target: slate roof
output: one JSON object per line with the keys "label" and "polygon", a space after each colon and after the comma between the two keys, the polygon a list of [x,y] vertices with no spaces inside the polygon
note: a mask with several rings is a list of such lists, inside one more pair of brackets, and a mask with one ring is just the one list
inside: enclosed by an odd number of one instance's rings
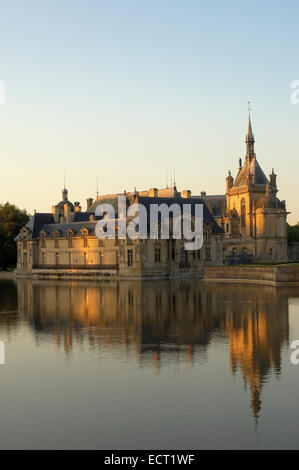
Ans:
{"label": "slate roof", "polygon": [[80,235],[82,228],[86,228],[91,236],[95,234],[95,227],[98,221],[94,220],[95,221],[76,222],[66,223],[59,223],[45,224],[42,228],[45,232],[47,237],[53,238],[55,230],[59,232],[60,236],[66,236],[68,230],[72,230],[75,235]]}
{"label": "slate roof", "polygon": [[269,182],[263,171],[260,166],[256,158],[252,158],[250,162],[247,159],[244,164],[244,165],[238,174],[236,178],[233,186],[235,187],[245,185],[247,184],[247,180],[248,170],[249,169],[251,174],[253,175],[253,184],[258,185],[265,185]]}
{"label": "slate roof", "polygon": [[[25,228],[28,229],[28,239],[32,239],[37,238],[39,237],[39,233],[42,228],[45,224],[49,224],[53,222],[54,222],[53,216],[52,213],[35,213],[26,225]],[[16,240],[20,239],[21,235],[19,233],[15,239]]]}
{"label": "slate roof", "polygon": [[[66,223],[55,223],[52,213],[36,213],[30,220],[25,227],[28,231],[28,239],[39,239],[41,230],[45,231],[47,237],[54,237],[54,232],[58,231],[61,236],[66,236],[68,230],[72,230],[75,234],[79,234],[83,228],[87,229],[90,235],[95,235],[95,229],[97,222],[101,217],[95,217],[95,220],[90,221],[90,216],[95,214],[92,212],[78,212],[74,214],[75,219],[74,222]],[[203,204],[203,213],[204,221],[209,221],[212,225],[212,231],[215,233],[223,233],[222,229],[219,227],[203,199],[198,197],[187,198],[143,197],[138,197],[138,203],[144,205],[149,215],[151,204],[165,204],[170,207],[173,204],[178,204],[182,209],[184,204],[191,204],[191,214],[195,215],[195,204]],[[117,217],[117,197],[116,197],[108,201],[113,204]],[[22,237],[20,233],[14,240],[18,240]],[[104,203],[108,202],[106,199]]]}
{"label": "slate roof", "polygon": [[151,204],[165,204],[169,207],[173,204],[178,204],[182,209],[184,204],[191,204],[191,214],[194,215],[195,213],[195,204],[203,204],[203,218],[205,222],[210,222],[212,225],[212,229],[213,233],[223,233],[223,230],[219,226],[212,215],[202,198],[190,197],[192,198],[174,198],[156,197],[158,198],[152,197],[138,197],[138,203],[143,204],[149,213]]}

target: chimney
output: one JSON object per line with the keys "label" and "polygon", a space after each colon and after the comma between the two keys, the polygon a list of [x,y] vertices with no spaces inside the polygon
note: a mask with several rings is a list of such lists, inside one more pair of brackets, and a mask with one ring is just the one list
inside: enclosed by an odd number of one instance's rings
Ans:
{"label": "chimney", "polygon": [[75,211],[76,212],[81,212],[81,209],[80,202],[76,201],[75,203],[74,201]]}
{"label": "chimney", "polygon": [[87,212],[93,203],[93,198],[88,198],[86,199],[87,205]]}
{"label": "chimney", "polygon": [[191,190],[183,190],[182,193],[182,198],[190,198],[191,196]]}
{"label": "chimney", "polygon": [[52,212],[55,223],[59,223],[59,207],[57,205],[53,205],[52,208]]}
{"label": "chimney", "polygon": [[156,188],[150,188],[149,191],[148,196],[151,197],[157,197],[158,195],[158,189]]}
{"label": "chimney", "polygon": [[71,218],[71,214],[70,214],[71,212],[70,207],[68,203],[65,203],[64,206],[64,217],[66,221],[66,223],[69,223]]}
{"label": "chimney", "polygon": [[205,191],[201,191],[200,196],[201,194],[201,198],[202,197],[206,196],[206,192]]}

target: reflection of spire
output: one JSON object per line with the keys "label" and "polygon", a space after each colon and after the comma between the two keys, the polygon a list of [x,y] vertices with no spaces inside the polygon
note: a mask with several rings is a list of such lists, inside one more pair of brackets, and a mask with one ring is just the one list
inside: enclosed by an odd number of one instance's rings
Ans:
{"label": "reflection of spire", "polygon": [[252,386],[252,383],[251,386],[251,407],[253,414],[255,422],[255,427],[257,430],[258,424],[259,415],[261,408],[261,406],[262,402],[260,398],[260,383],[257,383]]}

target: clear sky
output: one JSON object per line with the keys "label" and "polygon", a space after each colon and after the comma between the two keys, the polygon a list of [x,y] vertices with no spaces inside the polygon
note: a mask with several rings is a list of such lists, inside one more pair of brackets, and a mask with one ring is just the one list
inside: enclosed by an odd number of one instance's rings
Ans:
{"label": "clear sky", "polygon": [[184,0],[0,0],[0,80],[5,83],[6,103],[0,106],[0,202],[9,201],[29,210],[50,211],[52,205],[61,199],[64,168],[71,201],[79,200],[85,210],[85,199],[96,195],[96,173],[100,179],[100,191],[105,193],[165,186],[167,176],[175,165],[178,190],[191,189],[195,195],[204,189],[209,194],[220,194],[225,192],[225,178],[229,169],[236,175],[239,157],[246,155],[244,139],[247,126],[247,102],[251,99],[253,129],[255,134],[257,157],[267,176],[273,167],[278,175],[279,197],[287,201],[290,223],[299,221],[298,193],[299,189],[299,105],[290,104],[291,82],[299,79],[299,1],[252,0],[248,2]]}

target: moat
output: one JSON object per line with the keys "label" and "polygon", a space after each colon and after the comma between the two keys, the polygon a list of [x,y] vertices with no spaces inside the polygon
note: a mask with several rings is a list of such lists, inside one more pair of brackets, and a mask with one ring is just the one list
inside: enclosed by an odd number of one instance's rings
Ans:
{"label": "moat", "polygon": [[0,280],[0,339],[5,345],[5,365],[0,365],[0,413],[1,417],[0,448],[101,449],[231,449],[287,449],[298,448],[299,415],[298,401],[299,367],[291,363],[291,342],[299,338],[299,287],[280,287],[234,284],[203,283],[199,281],[115,281],[103,283],[64,281]]}

